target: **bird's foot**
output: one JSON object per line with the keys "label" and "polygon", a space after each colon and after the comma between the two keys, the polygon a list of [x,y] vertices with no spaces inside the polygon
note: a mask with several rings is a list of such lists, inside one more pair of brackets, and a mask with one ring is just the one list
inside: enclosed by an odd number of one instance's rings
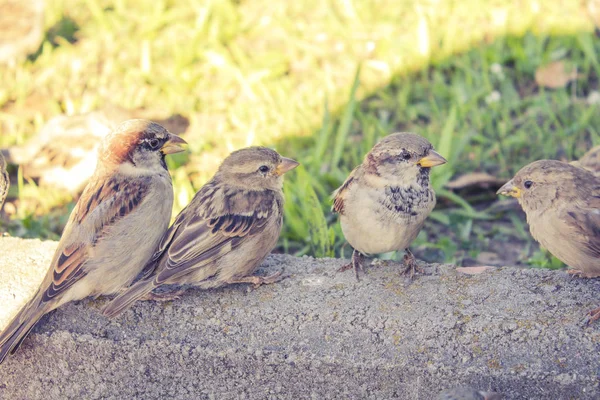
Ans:
{"label": "bird's foot", "polygon": [[599,319],[600,319],[600,307],[590,311],[588,315],[589,315],[587,323],[590,324]]}
{"label": "bird's foot", "polygon": [[353,268],[355,272],[355,276],[357,280],[357,281],[361,279],[359,279],[359,269],[363,274],[367,274],[362,264],[363,256],[360,252],[354,250],[351,261],[351,263],[343,266],[338,269],[337,272],[342,272],[347,270]]}
{"label": "bird's foot", "polygon": [[584,272],[580,270],[574,269],[568,269],[566,272],[571,275],[579,277],[584,277]]}
{"label": "bird's foot", "polygon": [[243,283],[248,283],[253,284],[255,288],[256,288],[264,284],[272,284],[280,281],[286,277],[282,277],[283,269],[273,274],[266,276],[259,276],[253,275],[240,278],[234,278],[227,281],[228,284]]}
{"label": "bird's foot", "polygon": [[345,271],[353,268],[353,265],[351,261],[350,263],[346,264],[339,268],[337,270],[338,274],[339,272],[343,272]]}
{"label": "bird's foot", "polygon": [[409,276],[410,280],[412,280],[416,272],[424,273],[424,270],[417,265],[416,259],[410,250],[406,248],[406,252],[403,258],[403,263],[405,267],[403,274],[410,274]]}

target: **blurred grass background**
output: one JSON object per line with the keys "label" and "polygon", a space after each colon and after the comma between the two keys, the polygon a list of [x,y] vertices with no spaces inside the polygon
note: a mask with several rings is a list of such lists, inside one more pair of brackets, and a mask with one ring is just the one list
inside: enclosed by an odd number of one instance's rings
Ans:
{"label": "blurred grass background", "polygon": [[[46,3],[45,38],[39,50],[20,65],[0,66],[0,147],[23,143],[55,114],[75,114],[112,106],[165,118],[179,113],[191,122],[184,136],[189,143],[190,155],[169,159],[176,193],[175,213],[182,209],[230,151],[247,145],[266,144],[303,163],[287,177],[285,225],[278,250],[300,255],[330,256],[351,254],[330,207],[329,196],[380,137],[395,131],[412,131],[427,137],[450,163],[434,170],[433,179],[439,204],[414,246],[419,256],[430,260],[454,262],[483,253],[518,252],[511,261],[543,266],[558,265],[536,249],[519,214],[498,212],[489,206],[495,198],[493,190],[451,191],[444,186],[450,179],[470,171],[481,171],[506,179],[527,162],[542,158],[575,159],[600,140],[598,40],[594,33],[594,4],[587,1],[425,0],[337,0],[269,1],[189,0],[185,1],[61,0]],[[9,199],[17,211],[0,228],[18,236],[57,239],[75,200],[67,194],[37,187],[12,170],[14,180]],[[559,59],[578,71],[577,80],[553,91],[536,85],[535,74],[540,67]]]}

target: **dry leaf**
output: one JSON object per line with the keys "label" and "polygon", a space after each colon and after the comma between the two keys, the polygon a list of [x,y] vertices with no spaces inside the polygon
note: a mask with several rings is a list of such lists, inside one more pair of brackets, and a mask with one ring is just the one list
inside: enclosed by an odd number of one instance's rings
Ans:
{"label": "dry leaf", "polygon": [[484,272],[489,269],[493,269],[496,267],[490,266],[479,266],[475,267],[457,267],[455,271],[460,272],[469,275],[475,275],[480,274]]}
{"label": "dry leaf", "polygon": [[535,73],[535,81],[540,86],[555,89],[564,87],[571,81],[577,79],[577,71],[575,67],[568,65],[562,61],[556,61],[538,68]]}
{"label": "dry leaf", "polygon": [[481,187],[500,186],[505,183],[505,180],[499,179],[493,176],[486,173],[476,172],[472,173],[468,173],[448,182],[445,186],[450,189],[460,189],[473,186]]}

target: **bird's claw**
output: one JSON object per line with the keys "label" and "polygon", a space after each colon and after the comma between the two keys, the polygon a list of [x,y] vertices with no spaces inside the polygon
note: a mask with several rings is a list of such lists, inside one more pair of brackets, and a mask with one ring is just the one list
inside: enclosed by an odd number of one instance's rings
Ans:
{"label": "bird's claw", "polygon": [[403,263],[406,269],[401,273],[406,274],[410,273],[409,277],[411,281],[417,272],[423,274],[424,270],[420,267],[419,267],[413,254],[407,249],[405,254],[403,258]]}
{"label": "bird's claw", "polygon": [[253,284],[254,288],[256,288],[264,284],[272,284],[280,281],[285,278],[282,274],[283,274],[283,269],[268,276],[258,276],[254,275],[235,279],[230,280],[227,282],[228,284],[239,283],[248,283]]}

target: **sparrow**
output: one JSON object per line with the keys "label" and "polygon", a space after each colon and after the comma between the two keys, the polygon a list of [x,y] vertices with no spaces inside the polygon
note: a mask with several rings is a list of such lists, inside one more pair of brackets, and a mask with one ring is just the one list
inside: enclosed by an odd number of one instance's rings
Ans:
{"label": "sparrow", "polygon": [[[283,224],[283,175],[300,164],[296,161],[281,156],[273,150],[263,147],[250,147],[233,152],[224,160],[211,180],[198,191],[190,203],[177,217],[162,239],[157,251],[145,269],[146,275],[107,305],[104,311],[105,316],[113,317],[130,307],[135,301],[150,294],[152,290],[164,284],[191,285],[204,289],[215,288],[236,283],[252,283],[256,286],[277,282],[282,272],[265,277],[251,275],[276,245]],[[177,298],[181,291],[174,296],[167,296],[166,299]]]}
{"label": "sparrow", "polygon": [[[589,171],[560,161],[550,160],[540,160],[523,167],[515,176],[498,190],[498,194],[515,197],[526,214],[531,234],[537,242],[569,267],[568,273],[587,278],[600,277],[600,179]],[[590,322],[600,318],[600,307],[590,312]]]}
{"label": "sparrow", "polygon": [[457,388],[446,390],[442,392],[438,395],[437,400],[501,400],[503,396],[499,393],[479,391],[471,388],[462,387],[464,388]]}
{"label": "sparrow", "polygon": [[129,119],[125,113],[112,108],[109,112],[97,111],[71,116],[61,115],[53,118],[45,124],[37,135],[24,145],[2,150],[9,162],[23,166],[23,173],[27,178],[38,179],[40,185],[54,187],[76,193],[82,189],[94,172],[97,161],[98,150],[102,141],[120,122]]}
{"label": "sparrow", "polygon": [[0,152],[0,210],[3,205],[7,195],[10,184],[9,176],[6,169],[6,162],[4,158]]}
{"label": "sparrow", "polygon": [[406,250],[404,261],[406,272],[411,271],[411,278],[417,268],[415,259],[408,248],[417,236],[436,203],[435,193],[430,184],[430,171],[432,167],[444,164],[448,161],[435,151],[431,143],[417,134],[404,132],[389,135],[376,144],[365,157],[363,163],[356,167],[342,185],[333,194],[333,204],[332,211],[339,214],[342,231],[346,239],[354,249],[351,263],[341,268],[340,272],[353,267],[358,280],[358,269],[364,271],[362,264],[363,256],[399,250]]}
{"label": "sparrow", "polygon": [[26,1],[16,0],[0,0],[0,33],[0,64],[12,64],[23,59],[29,54],[37,50],[42,42],[44,30],[44,0],[30,0]]}
{"label": "sparrow", "polygon": [[173,198],[172,182],[165,162],[165,155],[182,151],[185,141],[157,124],[146,120],[129,120],[119,125],[104,141],[100,149],[97,168],[72,212],[62,235],[46,276],[31,300],[23,307],[0,335],[0,364],[10,352],[14,352],[25,337],[42,316],[68,302],[91,296],[115,294],[132,282],[153,254],[168,226],[172,210]]}
{"label": "sparrow", "polygon": [[600,174],[600,146],[595,146],[583,155],[580,159],[576,161],[572,161],[570,164],[583,168],[590,171],[596,175]]}

